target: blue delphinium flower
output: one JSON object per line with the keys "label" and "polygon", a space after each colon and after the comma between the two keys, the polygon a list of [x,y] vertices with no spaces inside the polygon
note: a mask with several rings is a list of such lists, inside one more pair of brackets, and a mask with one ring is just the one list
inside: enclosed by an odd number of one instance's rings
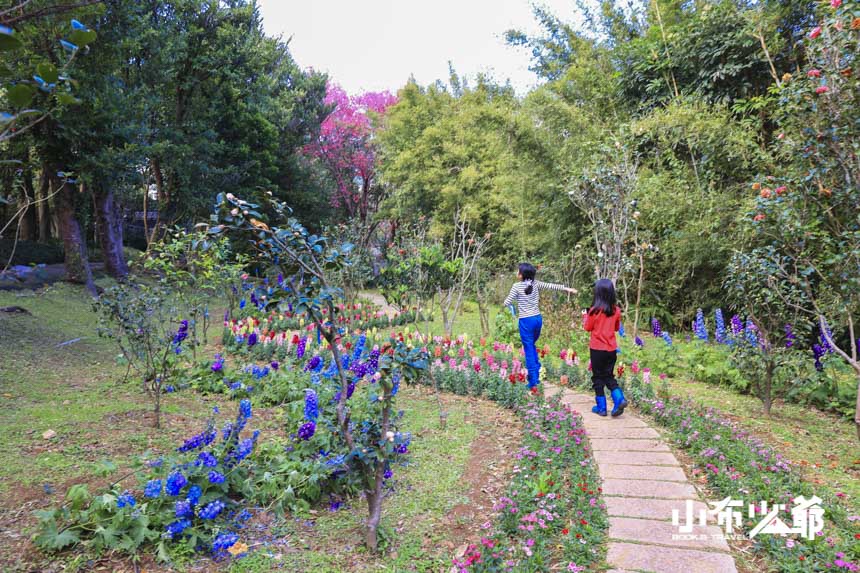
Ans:
{"label": "blue delphinium flower", "polygon": [[180,518],[192,515],[193,512],[192,507],[192,503],[186,499],[187,500],[177,500],[175,503],[175,517]]}
{"label": "blue delphinium flower", "polygon": [[119,495],[117,499],[117,507],[120,508],[127,506],[132,507],[136,506],[136,501],[133,495],[128,491],[122,493],[124,494]]}
{"label": "blue delphinium flower", "polygon": [[156,498],[160,496],[162,488],[162,481],[159,479],[153,479],[148,482],[145,487],[144,492],[145,497],[152,498]]}
{"label": "blue delphinium flower", "polygon": [[193,525],[190,520],[186,518],[177,520],[168,525],[166,529],[167,530],[165,535],[168,539],[172,539],[176,536],[182,533],[185,529],[189,528]]}
{"label": "blue delphinium flower", "polygon": [[743,324],[739,316],[736,314],[731,317],[731,330],[734,335],[737,335],[743,332]]}
{"label": "blue delphinium flower", "polygon": [[715,338],[716,342],[722,344],[726,342],[726,332],[724,319],[722,311],[719,307],[715,312]]}
{"label": "blue delphinium flower", "polygon": [[219,484],[224,482],[226,478],[225,475],[213,470],[209,472],[208,477],[209,482],[213,484]]}
{"label": "blue delphinium flower", "polygon": [[700,307],[697,311],[696,318],[694,324],[694,332],[697,338],[703,341],[707,342],[709,339],[709,337],[704,317],[703,311]]}
{"label": "blue delphinium flower", "polygon": [[211,367],[211,372],[222,372],[224,363],[224,359],[220,354],[216,354],[215,359]]}
{"label": "blue delphinium flower", "polygon": [[298,437],[303,440],[308,440],[314,435],[316,426],[314,422],[310,421],[312,422],[307,422],[300,427],[298,431]]}
{"label": "blue delphinium flower", "polygon": [[390,479],[393,475],[393,471],[389,468],[390,469],[386,469],[383,475],[384,479]]}
{"label": "blue delphinium flower", "polygon": [[256,332],[251,332],[248,338],[248,339],[247,343],[248,347],[253,347],[257,342],[257,336]]}
{"label": "blue delphinium flower", "polygon": [[192,451],[200,448],[212,443],[217,435],[216,431],[210,422],[206,430],[186,440],[183,445],[176,449],[177,451],[182,452]]}
{"label": "blue delphinium flower", "polygon": [[279,362],[275,360],[271,362],[271,366],[272,370],[276,371],[279,370],[280,366]]}
{"label": "blue delphinium flower", "polygon": [[240,403],[240,414],[244,419],[248,419],[252,417],[252,409],[250,400],[244,398]]}
{"label": "blue delphinium flower", "polygon": [[227,422],[224,426],[222,432],[222,437],[225,442],[228,439],[231,434],[233,430],[233,425],[231,422]]}
{"label": "blue delphinium flower", "polygon": [[192,485],[189,489],[186,499],[192,506],[196,506],[199,502],[202,495],[202,490],[199,485]]}
{"label": "blue delphinium flower", "polygon": [[169,385],[165,387],[165,392],[167,393],[171,393],[175,392],[176,389],[175,388],[173,385]]}
{"label": "blue delphinium flower", "polygon": [[316,392],[310,388],[306,390],[304,413],[306,420],[311,421],[315,421],[319,415],[318,400]]}
{"label": "blue delphinium flower", "polygon": [[392,377],[393,385],[391,392],[391,396],[394,397],[398,393],[400,384],[400,377],[399,373],[394,373]]}
{"label": "blue delphinium flower", "polygon": [[182,320],[179,328],[174,336],[173,341],[174,345],[178,346],[187,338],[188,334],[188,320]]}
{"label": "blue delphinium flower", "polygon": [[668,346],[672,346],[672,339],[668,332],[664,331],[663,331],[661,335],[662,338]]}
{"label": "blue delphinium flower", "polygon": [[217,466],[218,462],[217,458],[212,454],[208,452],[201,452],[198,457],[198,464],[201,464],[206,467],[213,467]]}
{"label": "blue delphinium flower", "polygon": [[318,355],[314,355],[306,364],[303,371],[317,371],[320,367],[322,363],[322,358]]}
{"label": "blue delphinium flower", "polygon": [[662,336],[662,330],[660,322],[657,318],[652,318],[652,332],[653,336],[658,338]]}
{"label": "blue delphinium flower", "polygon": [[296,353],[297,359],[302,359],[305,353],[307,340],[306,338],[301,338],[298,343],[296,349]]}
{"label": "blue delphinium flower", "polygon": [[246,305],[246,301],[244,298],[240,300],[239,307],[240,309],[244,309]]}
{"label": "blue delphinium flower", "polygon": [[820,344],[816,343],[812,345],[812,349],[814,358],[814,365],[817,371],[823,371],[824,368],[821,359],[826,353],[826,351]]}
{"label": "blue delphinium flower", "polygon": [[644,347],[644,342],[638,334],[637,334],[634,339],[634,344],[639,347]]}
{"label": "blue delphinium flower", "polygon": [[314,385],[318,386],[321,382],[320,374],[316,373],[312,373],[310,378],[310,382]]}
{"label": "blue delphinium flower", "polygon": [[239,537],[236,533],[225,532],[218,535],[213,542],[212,551],[217,554],[224,552],[231,547],[238,541]]}
{"label": "blue delphinium flower", "polygon": [[168,495],[173,496],[177,496],[183,487],[188,483],[186,478],[180,471],[176,471],[168,477],[165,486],[165,490]]}
{"label": "blue delphinium flower", "polygon": [[625,332],[623,324],[619,324],[619,330],[618,332],[621,337],[625,337]]}
{"label": "blue delphinium flower", "polygon": [[791,324],[786,324],[784,328],[785,332],[785,348],[792,348],[796,340],[796,336],[793,331],[793,328]]}
{"label": "blue delphinium flower", "polygon": [[256,431],[253,438],[247,438],[239,442],[233,455],[233,457],[237,463],[241,461],[250,454],[253,450],[258,433]]}
{"label": "blue delphinium flower", "polygon": [[745,330],[745,334],[747,341],[750,345],[755,346],[758,344],[758,339],[757,330],[754,324],[751,320],[747,320]]}
{"label": "blue delphinium flower", "polygon": [[353,360],[358,360],[363,352],[366,341],[366,335],[363,334],[359,336],[356,342],[352,357],[353,357]]}
{"label": "blue delphinium flower", "polygon": [[202,519],[213,519],[219,515],[221,511],[225,508],[225,504],[219,500],[214,500],[205,506],[201,508],[198,512],[198,516]]}

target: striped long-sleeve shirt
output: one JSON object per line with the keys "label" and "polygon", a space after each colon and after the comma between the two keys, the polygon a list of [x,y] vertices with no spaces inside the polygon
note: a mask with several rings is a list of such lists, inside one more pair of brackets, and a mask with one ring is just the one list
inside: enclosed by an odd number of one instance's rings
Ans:
{"label": "striped long-sleeve shirt", "polygon": [[525,318],[535,316],[540,314],[539,303],[539,290],[546,290],[563,291],[567,289],[564,285],[534,281],[532,291],[529,295],[525,293],[525,289],[530,283],[530,281],[522,281],[513,284],[509,293],[504,302],[504,306],[508,306],[516,301],[517,305],[519,318]]}

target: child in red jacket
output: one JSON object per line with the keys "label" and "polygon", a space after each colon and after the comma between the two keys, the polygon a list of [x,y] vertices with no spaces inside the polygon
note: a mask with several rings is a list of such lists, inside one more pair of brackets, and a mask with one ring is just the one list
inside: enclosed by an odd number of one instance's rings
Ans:
{"label": "child in red jacket", "polygon": [[607,416],[607,406],[604,388],[609,388],[614,404],[611,413],[612,417],[621,415],[628,404],[614,376],[614,371],[617,355],[616,351],[618,347],[615,333],[619,331],[621,318],[620,308],[616,304],[616,293],[612,281],[604,278],[595,282],[593,303],[589,311],[583,311],[583,325],[585,330],[591,333],[589,346],[592,371],[593,386],[596,398],[596,406],[592,408],[593,413],[603,416]]}

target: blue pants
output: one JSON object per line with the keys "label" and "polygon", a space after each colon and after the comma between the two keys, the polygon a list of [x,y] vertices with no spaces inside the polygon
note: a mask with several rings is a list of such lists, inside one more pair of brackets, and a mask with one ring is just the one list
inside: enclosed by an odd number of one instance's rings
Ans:
{"label": "blue pants", "polygon": [[528,371],[528,387],[533,389],[539,382],[539,372],[541,365],[538,359],[536,344],[541,332],[542,324],[542,319],[541,315],[519,319],[519,330],[524,350],[526,367]]}

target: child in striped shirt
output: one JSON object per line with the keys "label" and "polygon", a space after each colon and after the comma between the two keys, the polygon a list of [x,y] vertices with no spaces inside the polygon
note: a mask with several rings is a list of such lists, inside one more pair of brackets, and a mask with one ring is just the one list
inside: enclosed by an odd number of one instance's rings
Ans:
{"label": "child in striped shirt", "polygon": [[546,283],[535,280],[536,270],[534,266],[528,263],[521,263],[518,269],[518,282],[513,284],[509,293],[504,302],[505,307],[517,302],[519,330],[524,350],[526,366],[528,373],[528,388],[534,388],[539,382],[539,372],[541,365],[538,359],[536,344],[541,332],[542,322],[539,306],[539,290],[548,290],[563,291],[575,294],[577,290],[558,284]]}

